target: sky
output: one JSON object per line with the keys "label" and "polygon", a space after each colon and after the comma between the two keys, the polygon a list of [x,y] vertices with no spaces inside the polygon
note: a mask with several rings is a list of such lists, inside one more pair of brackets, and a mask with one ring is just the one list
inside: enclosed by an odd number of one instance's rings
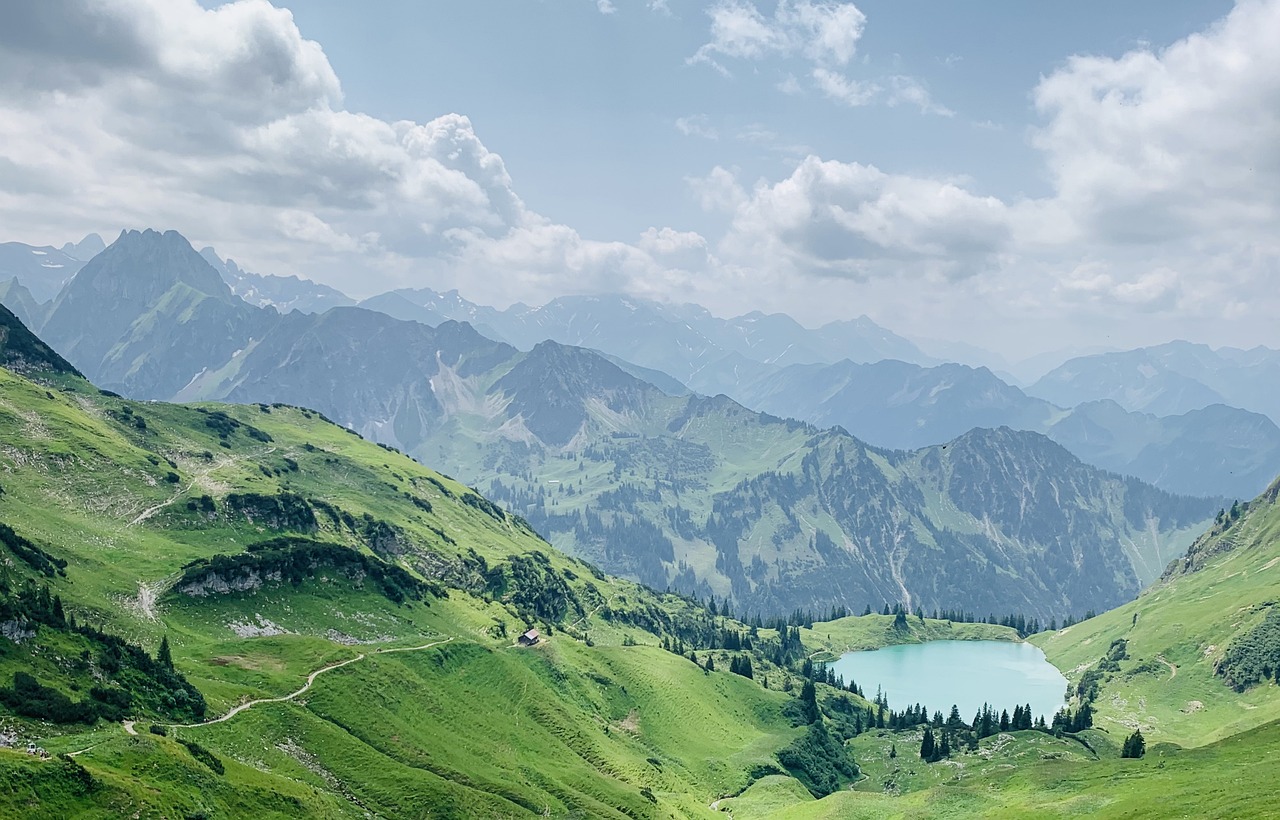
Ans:
{"label": "sky", "polygon": [[1059,348],[1129,347],[1182,338],[1218,345],[1280,347],[1280,0],[1176,0],[1074,3],[787,0],[508,0],[347,2],[343,0],[44,0],[0,6],[0,239],[58,245],[96,230],[109,240],[122,228],[175,229],[255,272],[308,277],[361,297],[398,287],[456,288],[476,302],[540,304],[558,295],[609,292],[704,305],[719,315],[782,310],[810,325],[864,315],[911,338],[956,340],[992,349],[1012,360]]}

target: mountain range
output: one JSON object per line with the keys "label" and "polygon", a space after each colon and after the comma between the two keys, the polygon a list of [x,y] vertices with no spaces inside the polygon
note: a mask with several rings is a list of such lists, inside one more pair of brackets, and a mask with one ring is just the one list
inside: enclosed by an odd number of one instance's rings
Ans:
{"label": "mountain range", "polygon": [[1280,351],[1260,346],[1249,350],[1230,348],[1213,349],[1205,345],[1176,341],[1157,346],[1095,355],[1072,359],[1049,372],[1028,388],[1028,393],[1068,407],[1086,401],[1110,399],[1126,409],[1165,415],[1175,415],[1217,404],[1226,404],[1266,415],[1280,423]]}
{"label": "mountain range", "polygon": [[[891,449],[911,449],[946,442],[976,427],[1008,427],[1045,434],[1090,464],[1143,479],[1173,493],[1248,498],[1260,491],[1280,468],[1280,426],[1259,414],[1217,402],[1200,407],[1152,387],[1147,407],[1125,406],[1110,397],[1060,405],[1011,385],[985,368],[938,362],[865,317],[809,330],[783,315],[752,314],[723,320],[694,305],[674,306],[615,296],[559,298],[537,309],[518,304],[502,311],[468,302],[457,291],[397,290],[365,300],[361,307],[433,326],[452,320],[468,322],[486,337],[528,350],[544,339],[600,350],[622,369],[671,395],[723,393],[751,408],[824,426],[838,425],[870,444]],[[198,253],[226,287],[205,271],[179,235],[125,233],[122,246],[89,267],[85,278],[115,279],[124,268],[159,264],[142,246],[167,240],[183,258],[177,278],[191,290],[184,295],[138,294],[159,312],[131,332],[133,339],[103,339],[96,347],[104,360],[84,366],[109,388],[148,398],[171,398],[202,370],[220,370],[229,354],[260,339],[274,312],[319,313],[354,302],[338,291],[300,278],[250,274],[209,247]],[[70,350],[80,344],[68,326],[82,324],[78,306],[37,299],[23,279],[50,284],[85,265],[74,257],[99,249],[102,241],[93,234],[77,245],[41,249],[9,243],[6,257],[28,265],[0,287],[0,299],[28,323]],[[1266,351],[1243,352],[1173,345],[1160,358],[1166,367],[1215,373],[1221,393],[1207,387],[1182,393],[1220,400],[1223,392],[1265,407],[1267,386],[1245,395],[1240,384],[1266,382]],[[208,334],[223,335],[226,345],[184,357],[178,352]],[[1120,354],[1078,360],[1082,380],[1096,362],[1124,359]],[[136,303],[113,307],[113,315],[138,319]],[[146,354],[154,345],[177,350],[157,357]],[[103,276],[95,271],[108,262],[119,268]],[[1124,355],[1151,358],[1153,349]],[[1070,362],[1054,373],[1077,372]],[[92,293],[85,304],[95,304],[102,294]],[[1176,414],[1150,412],[1165,406]]]}
{"label": "mountain range", "polygon": [[[600,350],[626,369],[629,363],[648,370],[628,370],[653,382],[652,370],[670,375],[675,382],[661,385],[666,393],[678,393],[678,385],[709,396],[722,393],[754,409],[823,426],[839,425],[863,440],[890,449],[911,449],[945,442],[973,428],[1006,426],[1047,435],[1090,464],[1144,479],[1172,492],[1249,498],[1261,491],[1280,469],[1280,425],[1262,409],[1277,382],[1263,380],[1250,407],[1219,396],[1215,401],[1186,407],[1170,400],[1173,414],[1125,404],[1106,396],[1054,403],[1038,393],[1013,386],[986,368],[939,362],[908,341],[864,318],[808,330],[784,315],[753,314],[721,320],[696,305],[672,306],[621,296],[561,297],[537,309],[518,304],[504,311],[471,303],[454,291],[443,293],[423,289],[393,291],[361,302],[362,307],[433,326],[448,320],[466,321],[484,335],[528,350],[543,339]],[[1199,465],[1195,470],[1180,469],[1189,462]]]}
{"label": "mountain range", "polygon": [[365,300],[359,305],[394,316],[433,325],[445,320],[466,321],[486,335],[525,350],[544,340],[600,350],[638,365],[658,370],[687,383],[703,370],[734,354],[756,361],[774,364],[826,362],[846,358],[858,361],[875,361],[892,358],[924,363],[937,363],[910,342],[862,316],[854,320],[833,322],[816,329],[807,329],[785,314],[752,313],[730,319],[720,319],[698,305],[671,305],[616,295],[559,297],[538,308],[517,304],[503,310],[477,305],[462,298],[456,291],[441,293],[428,289],[394,291]]}
{"label": "mountain range", "polygon": [[1268,416],[1217,403],[1169,417],[1125,409],[1111,399],[1090,401],[1065,409],[1004,382],[989,370],[951,363],[929,367],[889,360],[864,365],[851,362],[773,367],[739,357],[699,373],[689,386],[701,392],[723,392],[746,405],[773,414],[801,419],[819,426],[841,426],[874,445],[895,449],[913,449],[949,440],[977,427],[1008,427],[1045,434],[1088,463],[1147,481],[1171,492],[1198,495],[1219,494],[1248,499],[1262,490],[1280,469],[1280,428]]}
{"label": "mountain range", "polygon": [[[1128,598],[1184,547],[1195,527],[1228,501],[1190,499],[1089,467],[1040,434],[1011,428],[1069,420],[1100,459],[1118,452],[1167,481],[1186,473],[1170,466],[1185,447],[1138,446],[1143,439],[1192,441],[1201,428],[1195,416],[1176,423],[1099,407],[1071,415],[1031,399],[981,369],[888,362],[861,366],[891,385],[915,378],[986,384],[978,404],[1001,406],[1015,424],[992,430],[969,430],[991,417],[941,410],[930,417],[919,400],[908,414],[939,436],[930,447],[879,448],[850,433],[762,414],[729,399],[690,394],[648,368],[683,352],[686,366],[716,356],[774,374],[824,373],[794,346],[821,335],[840,350],[901,343],[862,321],[807,331],[786,318],[751,316],[719,321],[704,311],[612,298],[561,299],[543,309],[486,310],[451,294],[395,294],[436,327],[364,308],[335,307],[318,314],[247,304],[226,281],[238,270],[209,251],[200,255],[178,233],[127,232],[83,267],[51,304],[40,333],[102,387],[136,398],[286,403],[315,408],[354,430],[442,466],[526,517],[559,547],[651,585],[731,597],[742,606],[776,612],[803,603],[864,605],[900,599],[927,607],[1002,608],[1011,602],[1042,618],[1105,608]],[[443,315],[458,314],[522,346],[548,328],[599,344],[623,345],[639,362],[553,341],[539,341],[527,352]],[[1268,429],[1246,429],[1245,450],[1267,440]],[[1240,469],[1230,450],[1223,450],[1223,469]],[[648,326],[648,348],[630,334]],[[964,396],[931,387],[916,394]],[[683,318],[684,336],[665,332]],[[940,564],[946,564],[947,585],[936,582]],[[774,392],[804,397],[799,385]]]}
{"label": "mountain range", "polygon": [[[837,429],[827,430],[750,411],[725,397],[671,396],[625,372],[593,351],[543,341],[527,354],[481,336],[468,325],[450,321],[434,328],[359,309],[338,309],[319,316],[292,316],[226,367],[195,379],[178,398],[281,402],[317,407],[339,422],[446,468],[522,515],[559,547],[646,583],[730,596],[742,605],[777,612],[808,601],[854,605],[903,599],[933,608],[956,596],[979,611],[1010,599],[1039,614],[1099,608],[1132,594],[1186,546],[1186,531],[1212,512],[1217,503],[1181,498],[1088,467],[1042,436],[1009,430],[975,431],[949,443],[911,453],[877,450]],[[938,586],[938,560],[948,561],[947,577],[968,579],[956,586]]]}
{"label": "mountain range", "polygon": [[[1262,672],[1277,643],[1269,570],[1276,558],[1276,490],[1224,512],[1147,594],[1113,612],[1031,637],[1069,678],[1071,703],[1053,726],[937,717],[933,731],[954,733],[947,762],[916,761],[928,710],[873,698],[822,665],[851,642],[866,648],[931,640],[1019,641],[1015,627],[906,615],[734,617],[727,603],[661,594],[564,555],[475,490],[303,408],[285,404],[189,405],[131,401],[91,386],[12,314],[0,310],[0,462],[0,716],[0,813],[6,816],[345,817],[438,815],[464,817],[588,816],[601,818],[908,816],[1051,816],[1066,811],[1159,818],[1173,805],[1193,816],[1263,816],[1273,803],[1268,752],[1279,745],[1280,692]],[[516,409],[507,422],[560,447],[567,474],[593,473],[563,455],[602,421],[663,416],[664,403],[679,408],[679,424],[745,445],[766,428],[784,454],[789,433],[815,439],[797,470],[783,466],[751,481],[743,504],[717,499],[715,532],[731,539],[756,506],[791,513],[802,528],[816,518],[796,500],[813,488],[837,502],[843,485],[859,485],[829,517],[927,529],[929,509],[948,510],[946,527],[979,510],[989,537],[984,562],[1019,569],[1018,545],[1053,541],[1035,561],[1044,581],[1086,599],[1107,585],[1109,539],[1093,537],[1100,511],[1164,506],[1163,493],[1089,469],[1037,434],[978,430],[951,444],[902,455],[859,446],[846,435],[755,414],[723,398],[673,397],[639,381],[594,352],[548,342],[525,354],[451,321],[436,329],[342,307],[309,319],[325,337],[381,326],[439,350],[438,382],[488,380]],[[981,537],[954,538],[934,522],[929,550],[912,543],[898,571],[910,586],[933,565],[932,586],[948,594],[991,582],[964,555]],[[1146,760],[1121,759],[1135,724],[1147,735]],[[653,434],[656,451],[691,460],[693,452]],[[1100,572],[1077,577],[1071,567],[1101,562]],[[634,473],[644,451],[612,468]],[[584,417],[571,397],[593,393]],[[1080,717],[1094,703],[1095,729]]]}
{"label": "mountain range", "polygon": [[647,583],[733,598],[740,606],[771,613],[803,604],[865,606],[898,599],[929,608],[961,607],[980,612],[1012,605],[1043,618],[1108,607],[1128,598],[1184,547],[1194,528],[1225,502],[1179,497],[1087,466],[1041,435],[1005,429],[967,433],[947,443],[906,453],[875,448],[839,429],[826,430],[753,411],[725,397],[670,394],[627,372],[595,351],[543,340],[526,353],[450,319],[434,327],[359,308],[337,307],[320,314],[280,313],[239,300],[214,268],[177,233],[127,232],[82,269],[57,298],[41,331],[71,362],[108,389],[139,398],[284,403],[315,408],[349,428],[442,466],[527,518],[543,534],[567,551]]}

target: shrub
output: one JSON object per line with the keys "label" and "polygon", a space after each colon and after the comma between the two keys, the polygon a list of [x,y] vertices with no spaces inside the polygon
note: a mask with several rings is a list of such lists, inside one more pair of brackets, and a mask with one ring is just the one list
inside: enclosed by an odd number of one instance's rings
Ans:
{"label": "shrub", "polygon": [[203,764],[216,774],[221,775],[225,774],[225,767],[221,760],[212,753],[197,743],[193,741],[183,739],[178,742],[187,748],[194,758]]}

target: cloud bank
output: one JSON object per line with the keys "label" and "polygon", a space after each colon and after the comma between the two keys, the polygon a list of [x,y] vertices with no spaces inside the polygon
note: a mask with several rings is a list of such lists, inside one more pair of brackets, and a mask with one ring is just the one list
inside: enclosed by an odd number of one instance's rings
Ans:
{"label": "cloud bank", "polygon": [[[813,299],[814,285],[879,301],[891,324],[929,326],[938,311],[998,311],[1029,322],[1120,319],[1135,314],[1262,323],[1280,310],[1280,149],[1280,54],[1271,35],[1280,29],[1280,0],[1244,0],[1214,26],[1158,51],[1142,48],[1114,57],[1072,57],[1031,90],[1039,123],[1030,137],[1053,189],[1042,198],[1007,201],[985,194],[975,180],[895,172],[844,158],[802,157],[776,178],[749,180],[734,168],[716,167],[690,183],[690,193],[726,227],[716,237],[655,225],[628,242],[596,242],[531,210],[518,194],[501,156],[488,149],[466,115],[448,113],[428,122],[387,121],[346,109],[340,81],[320,45],[303,37],[289,12],[262,0],[241,0],[208,11],[192,0],[46,0],[11,8],[0,31],[0,213],[11,239],[60,243],[90,228],[173,227],[263,271],[308,276],[362,295],[403,285],[457,286],[476,300],[539,302],[564,293],[618,290],[664,298],[694,298],[723,310],[772,307],[817,320],[849,315],[841,299]],[[848,106],[880,101],[950,115],[908,77],[882,78],[865,87],[846,76],[868,21],[853,4],[782,0],[769,16],[745,0],[728,0],[710,11],[710,38],[690,60],[720,68],[780,56],[805,62],[818,91]],[[676,120],[683,133],[712,139],[718,132],[704,117]]]}

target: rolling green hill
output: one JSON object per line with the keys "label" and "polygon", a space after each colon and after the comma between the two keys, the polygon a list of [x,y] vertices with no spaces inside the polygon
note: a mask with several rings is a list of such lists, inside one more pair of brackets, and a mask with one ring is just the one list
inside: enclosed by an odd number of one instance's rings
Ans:
{"label": "rolling green hill", "polygon": [[[0,751],[0,814],[15,816],[199,816],[406,816],[412,806],[431,805],[434,816],[686,816],[747,785],[756,771],[782,772],[775,754],[803,732],[784,708],[796,695],[778,690],[788,676],[768,659],[782,647],[774,630],[755,631],[756,669],[774,678],[771,688],[726,670],[737,653],[722,649],[724,631],[748,628],[674,596],[661,596],[559,554],[517,519],[462,485],[302,409],[283,406],[183,406],[131,402],[100,392],[75,376],[45,372],[40,383],[0,369],[0,538],[4,636],[0,638],[0,685],[22,695],[21,675],[34,676],[40,701],[69,703],[53,722],[25,717],[21,707],[0,706],[0,723],[20,751]],[[171,679],[198,688],[202,708],[174,703],[160,684]],[[725,671],[710,672],[662,645],[679,643],[715,659]],[[282,698],[305,687],[295,699],[254,705],[223,722],[194,727],[251,700]],[[21,751],[28,742],[75,757],[41,762]],[[530,650],[515,646],[514,637],[534,625],[546,636]],[[173,656],[171,673],[157,650],[163,637]],[[102,717],[84,720],[75,704],[90,704]],[[108,722],[123,715],[137,722],[128,732]],[[145,730],[152,723],[169,726],[164,737]]]}
{"label": "rolling green hill", "polygon": [[[872,705],[822,682],[807,707],[802,674],[815,652],[940,637],[1014,638],[1011,629],[914,619],[900,631],[890,615],[847,618],[806,629],[745,624],[683,598],[656,593],[557,552],[525,524],[464,485],[388,448],[367,442],[310,410],[282,405],[172,405],[124,401],[61,369],[52,350],[31,345],[23,358],[27,376],[0,369],[0,735],[0,815],[20,817],[472,817],[481,816],[688,817],[1009,816],[1151,809],[1150,794],[1174,795],[1195,812],[1253,814],[1271,798],[1265,776],[1222,787],[1280,747],[1272,725],[1188,753],[1156,745],[1143,761],[1119,761],[1101,731],[1090,753],[1079,742],[1032,731],[995,735],[978,750],[928,768],[909,759],[918,729],[871,729]],[[1262,501],[1220,524],[1167,587],[1212,577],[1236,551],[1275,542],[1274,523]],[[933,472],[942,486],[964,460],[938,452]],[[1107,627],[1109,615],[1074,627],[1076,637]],[[544,634],[532,648],[514,638],[531,625]],[[1259,695],[1256,724],[1268,717],[1271,700]],[[728,671],[746,657],[755,668],[747,675]],[[885,744],[896,744],[903,761],[885,760]],[[1239,626],[1242,636],[1266,620],[1261,616]],[[1205,723],[1184,728],[1211,736]],[[28,743],[53,755],[27,754]]]}
{"label": "rolling green hill", "polygon": [[[1076,683],[1091,672],[1099,678],[1095,723],[1116,733],[1138,727],[1150,737],[1191,747],[1232,735],[1280,718],[1280,689],[1273,683],[1276,669],[1280,668],[1280,640],[1274,628],[1280,587],[1280,484],[1278,480],[1260,498],[1226,513],[1184,556],[1172,563],[1159,581],[1133,602],[1058,632],[1034,637],[1050,660]],[[1124,656],[1114,671],[1101,670],[1103,657],[1115,641],[1124,641]]]}

